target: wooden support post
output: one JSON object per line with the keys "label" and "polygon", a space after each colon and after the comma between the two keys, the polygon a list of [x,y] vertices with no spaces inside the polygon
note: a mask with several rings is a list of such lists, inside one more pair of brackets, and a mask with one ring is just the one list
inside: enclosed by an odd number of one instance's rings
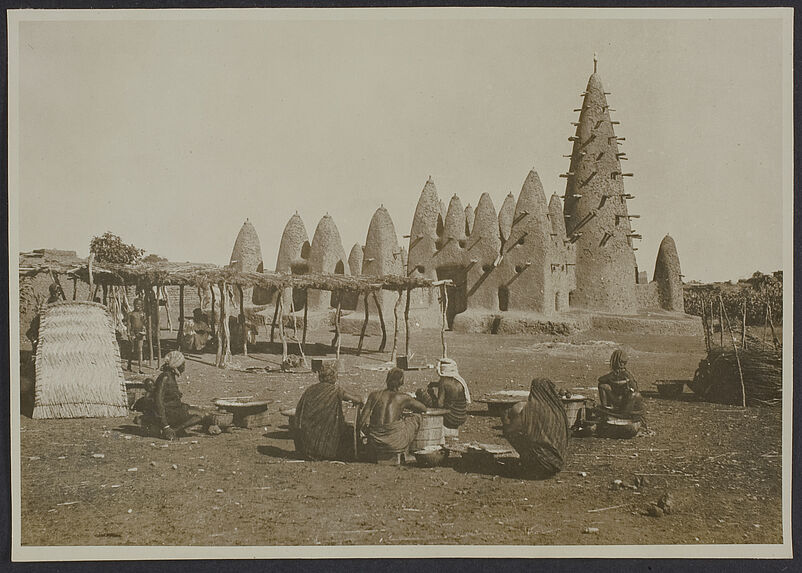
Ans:
{"label": "wooden support post", "polygon": [[297,325],[297,321],[295,313],[296,311],[294,304],[294,297],[292,297],[290,303],[291,303],[290,310],[292,316],[293,328],[293,337],[298,346],[299,351],[301,355],[302,363],[304,367],[307,367],[307,363],[304,351],[302,342],[298,337]]}
{"label": "wooden support post", "polygon": [[287,342],[284,329],[283,296],[279,300],[279,307],[278,305],[279,313],[279,333],[282,344],[282,365],[286,362],[288,358]]}
{"label": "wooden support post", "polygon": [[723,300],[720,294],[718,295],[719,305],[719,314],[720,336],[720,345],[723,349],[724,324],[723,313],[724,313],[723,304]]}
{"label": "wooden support post", "polygon": [[244,292],[241,285],[237,285],[239,300],[240,311],[239,314],[239,321],[241,326],[243,339],[242,344],[243,355],[247,357],[248,353],[248,336],[249,330],[247,326],[245,313],[244,310]]}
{"label": "wooden support post", "polygon": [[308,325],[308,290],[305,290],[305,297],[304,310],[303,325],[302,344],[306,344],[307,331]]}
{"label": "wooden support post", "polygon": [[713,303],[713,299],[711,298],[709,302],[710,310],[710,323],[711,337],[711,348],[712,348],[714,333],[714,320]]}
{"label": "wooden support post", "polygon": [[705,301],[703,301],[702,306],[702,321],[704,332],[706,351],[709,353],[711,349],[711,344],[710,337],[709,326],[707,318],[707,306]]}
{"label": "wooden support post", "polygon": [[771,308],[770,301],[768,304],[768,321],[772,336],[772,341],[776,351],[779,349],[781,345],[776,335],[775,330],[773,324]]}
{"label": "wooden support post", "polygon": [[215,327],[215,309],[216,297],[214,291],[214,285],[212,282],[209,286],[211,306],[210,326],[212,330],[212,335],[218,335],[217,329]]}
{"label": "wooden support post", "polygon": [[365,293],[363,299],[364,303],[365,315],[363,323],[361,329],[360,337],[356,354],[360,355],[362,350],[364,338],[365,336],[369,318],[369,302],[368,293]]}
{"label": "wooden support post", "polygon": [[342,292],[338,297],[338,302],[337,309],[335,315],[335,325],[336,347],[336,357],[338,360],[340,356],[341,342],[340,323],[342,312],[341,302],[342,300]]}
{"label": "wooden support post", "polygon": [[159,308],[158,299],[159,286],[157,285],[156,291],[157,295],[155,299],[154,312],[154,331],[156,339],[157,361],[157,368],[161,368],[161,363],[160,363],[162,354],[161,349],[160,326],[160,312]]}
{"label": "wooden support post", "polygon": [[75,301],[77,296],[77,290],[78,278],[74,276],[73,281],[73,291],[72,300]]}
{"label": "wooden support post", "polygon": [[746,334],[747,312],[747,299],[745,298],[743,302],[743,313],[742,328],[742,332],[741,345],[742,349],[746,349],[746,340],[745,338]]}
{"label": "wooden support post", "polygon": [[179,325],[177,337],[177,348],[181,349],[181,346],[184,334],[185,319],[184,300],[184,285],[179,285]]}
{"label": "wooden support post", "polygon": [[62,298],[62,300],[66,301],[67,300],[66,295],[63,289],[57,274],[52,271],[54,270],[50,269],[50,271],[51,277],[53,281],[57,286],[60,294]]}
{"label": "wooden support post", "polygon": [[93,269],[94,253],[90,253],[88,261],[89,290],[89,296],[88,300],[93,301],[94,280],[93,273]]}
{"label": "wooden support post", "polygon": [[147,330],[146,334],[148,345],[148,365],[151,369],[153,366],[153,348],[152,331],[153,333],[152,324],[152,292],[148,285],[145,291],[144,304],[147,320]]}
{"label": "wooden support post", "polygon": [[447,288],[445,284],[440,285],[441,295],[440,299],[441,301],[441,334],[442,356],[443,358],[447,358],[447,345],[445,337],[445,333],[447,324],[447,305],[448,301],[447,292]]}
{"label": "wooden support post", "polygon": [[108,285],[104,284],[102,286],[102,303],[104,306],[108,306]]}
{"label": "wooden support post", "polygon": [[410,337],[409,326],[409,314],[410,308],[411,288],[408,288],[406,292],[406,299],[404,315],[405,325],[405,355],[408,361],[410,357],[409,348]]}
{"label": "wooden support post", "polygon": [[168,328],[171,334],[174,330],[170,314],[169,298],[168,294],[164,285],[160,286],[160,293],[164,296],[165,304],[165,309]]}
{"label": "wooden support post", "polygon": [[397,299],[394,305],[394,323],[393,344],[391,352],[391,362],[395,363],[397,356],[397,343],[399,327],[399,308],[402,298],[402,292],[400,289],[397,294]]}
{"label": "wooden support post", "polygon": [[742,398],[742,407],[747,407],[745,388],[742,369],[735,337],[732,328],[732,326],[723,304],[723,299],[719,293],[719,303],[721,311],[726,319],[729,332],[731,336],[732,344],[735,354],[739,375]]}
{"label": "wooden support post", "polygon": [[274,334],[278,316],[279,314],[279,305],[281,304],[283,296],[283,290],[278,290],[277,295],[272,323],[271,322],[270,342],[273,343],[274,341]]}
{"label": "wooden support post", "polygon": [[378,350],[379,352],[383,352],[386,346],[387,336],[386,327],[383,315],[383,311],[377,295],[375,291],[372,293],[372,297],[377,307],[378,316],[379,318],[382,335],[381,341]]}
{"label": "wooden support post", "polygon": [[226,368],[231,360],[230,335],[230,330],[228,324],[227,297],[227,285],[225,281],[220,281],[219,286],[221,295],[220,298],[220,320],[218,330],[218,339],[217,360],[216,364],[218,368]]}
{"label": "wooden support post", "polygon": [[766,308],[764,325],[762,338],[762,342],[765,343],[767,334],[767,331],[769,319],[769,304],[767,296],[766,299]]}

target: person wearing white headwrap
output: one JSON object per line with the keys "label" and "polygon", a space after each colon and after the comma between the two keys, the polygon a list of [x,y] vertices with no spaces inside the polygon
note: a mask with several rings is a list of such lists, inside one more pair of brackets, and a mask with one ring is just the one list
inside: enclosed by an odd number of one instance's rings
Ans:
{"label": "person wearing white headwrap", "polygon": [[438,381],[430,384],[426,392],[420,389],[416,391],[416,397],[430,407],[444,408],[450,411],[444,415],[444,427],[451,429],[455,429],[461,426],[467,419],[467,406],[471,401],[470,391],[465,380],[460,376],[456,362],[449,358],[441,358],[438,362],[436,370],[440,377]]}

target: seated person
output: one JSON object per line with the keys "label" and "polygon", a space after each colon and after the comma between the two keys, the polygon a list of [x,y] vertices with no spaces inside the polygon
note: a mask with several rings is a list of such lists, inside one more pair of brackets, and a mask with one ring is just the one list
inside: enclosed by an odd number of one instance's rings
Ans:
{"label": "seated person", "polygon": [[428,407],[444,408],[450,411],[444,415],[444,427],[451,429],[455,429],[461,426],[467,420],[467,405],[471,402],[470,393],[467,383],[459,374],[456,362],[448,358],[443,358],[438,361],[437,372],[440,377],[438,381],[429,384],[426,393],[421,388],[416,391],[416,398]]}
{"label": "seated person", "polygon": [[535,378],[531,384],[528,400],[514,405],[502,415],[503,432],[505,437],[520,455],[521,469],[532,478],[543,479],[556,475],[563,467],[569,436],[567,416],[562,402],[550,380],[545,378]]}
{"label": "seated person", "polygon": [[341,401],[348,400],[357,404],[363,403],[363,399],[359,396],[349,393],[337,384],[337,371],[334,365],[324,364],[318,374],[319,382],[306,389],[297,403],[293,429],[296,450],[307,458],[315,460],[334,460],[347,457],[353,436],[345,422]]}
{"label": "seated person", "polygon": [[211,337],[211,329],[204,313],[200,308],[195,308],[193,312],[193,316],[191,332],[185,335],[182,341],[182,346],[186,351],[203,352]]}
{"label": "seated person", "polygon": [[402,412],[406,409],[419,413],[426,411],[426,405],[399,390],[404,380],[404,371],[398,368],[392,368],[386,378],[386,389],[374,391],[369,395],[366,403],[357,421],[357,429],[364,432],[368,439],[368,455],[372,462],[378,459],[388,459],[395,455],[406,452],[417,434],[420,424],[420,418],[417,414],[402,418]]}
{"label": "seated person", "polygon": [[611,371],[598,379],[598,387],[600,403],[603,409],[634,420],[638,420],[642,417],[644,408],[642,398],[639,392],[637,383],[634,377],[626,368],[628,357],[624,350],[618,349],[612,353],[610,360]]}
{"label": "seated person", "polygon": [[134,408],[143,411],[142,426],[165,439],[173,440],[181,433],[194,426],[205,425],[212,434],[221,433],[218,427],[212,426],[210,418],[202,416],[198,411],[181,401],[182,395],[177,384],[177,378],[185,371],[185,357],[178,351],[171,351],[164,358],[162,372],[158,377],[149,392],[149,396],[138,401]]}

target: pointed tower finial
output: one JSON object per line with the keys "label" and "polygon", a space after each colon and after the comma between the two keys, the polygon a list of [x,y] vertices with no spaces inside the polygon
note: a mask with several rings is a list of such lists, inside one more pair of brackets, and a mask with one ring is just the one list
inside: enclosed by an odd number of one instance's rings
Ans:
{"label": "pointed tower finial", "polygon": [[594,73],[598,72],[597,71],[598,56],[597,52],[594,52],[593,58],[594,66]]}

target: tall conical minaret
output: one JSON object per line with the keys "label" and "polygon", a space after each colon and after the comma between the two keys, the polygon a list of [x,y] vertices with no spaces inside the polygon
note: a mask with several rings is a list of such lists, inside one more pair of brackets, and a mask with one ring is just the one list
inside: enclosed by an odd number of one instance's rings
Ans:
{"label": "tall conical minaret", "polygon": [[637,236],[633,234],[627,209],[627,199],[633,198],[625,192],[623,178],[632,174],[622,172],[621,159],[624,155],[619,148],[622,138],[616,137],[610,115],[605,92],[596,69],[597,59],[594,53],[594,73],[590,76],[584,96],[575,135],[569,138],[573,143],[570,167],[567,173],[560,176],[568,178],[564,200],[564,214],[568,240],[576,243],[576,287],[572,296],[572,305],[588,309],[627,314],[637,313],[636,284],[636,263],[632,242]]}

